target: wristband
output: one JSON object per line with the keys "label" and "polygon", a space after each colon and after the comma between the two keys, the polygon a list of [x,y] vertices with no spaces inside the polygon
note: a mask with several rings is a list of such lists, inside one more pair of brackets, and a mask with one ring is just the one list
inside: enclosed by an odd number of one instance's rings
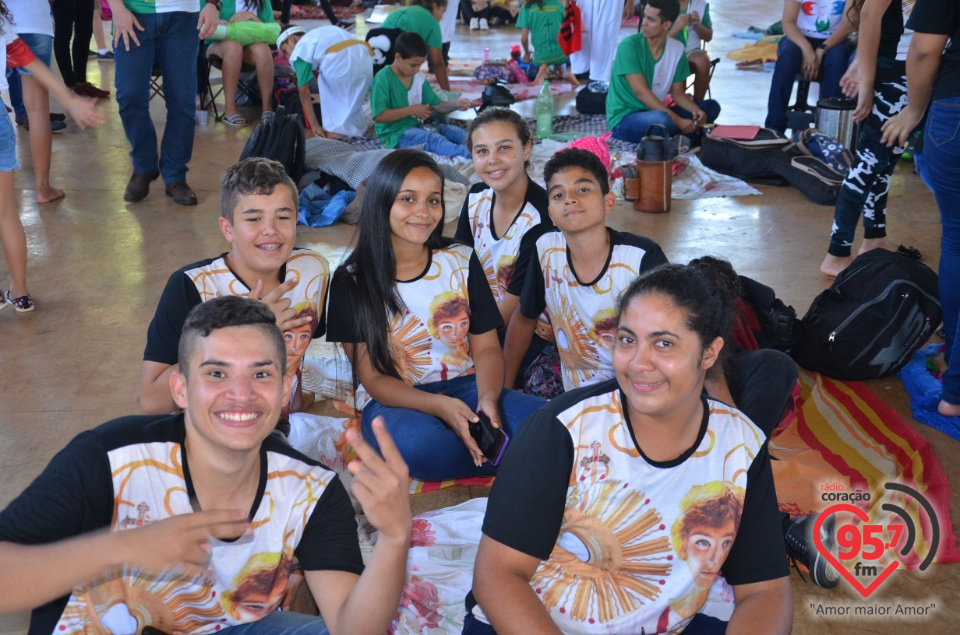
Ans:
{"label": "wristband", "polygon": [[215,6],[217,8],[218,12],[222,11],[223,5],[223,4],[222,0],[206,0],[206,4],[211,4]]}

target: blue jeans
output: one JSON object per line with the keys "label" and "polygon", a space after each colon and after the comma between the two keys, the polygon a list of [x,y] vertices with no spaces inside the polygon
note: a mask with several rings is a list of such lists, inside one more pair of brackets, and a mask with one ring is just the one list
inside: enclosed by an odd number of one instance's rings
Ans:
{"label": "blue jeans", "polygon": [[[19,169],[20,165],[17,160],[16,155],[16,135],[8,113],[4,111],[0,111],[0,172],[11,172]],[[2,105],[2,100],[0,100],[0,105]]]}
{"label": "blue jeans", "polygon": [[232,635],[328,635],[328,631],[322,618],[289,611],[275,611],[258,621],[231,627],[221,630],[220,633]]}
{"label": "blue jeans", "polygon": [[941,246],[941,255],[939,263],[939,289],[946,339],[945,355],[949,368],[942,376],[943,389],[942,400],[953,405],[960,405],[960,297],[960,96],[936,101],[931,105],[924,129],[923,151],[917,158],[917,166],[924,181],[934,193],[940,212],[942,225]]}
{"label": "blue jeans", "polygon": [[[380,451],[372,430],[372,420],[378,416],[383,416],[385,423],[408,467],[411,475],[422,480],[440,480],[478,476],[494,476],[497,468],[485,462],[479,468],[474,465],[472,456],[459,436],[441,420],[418,410],[387,407],[372,399],[363,409],[361,420],[362,433],[365,440]],[[499,404],[503,418],[501,422],[507,435],[512,439],[523,423],[533,412],[546,403],[543,399],[504,389]],[[417,389],[430,394],[440,394],[461,400],[474,412],[478,405],[476,375],[470,374],[450,380],[418,385]]]}
{"label": "blue jeans", "polygon": [[[786,113],[792,88],[803,62],[803,55],[801,49],[784,36],[778,46],[778,53],[768,98],[768,109],[765,126],[782,133],[786,130],[787,123]],[[827,50],[821,63],[820,88],[820,99],[841,96],[840,80],[848,68],[851,54],[856,48],[850,41],[844,41]],[[814,50],[824,40],[807,37]]]}
{"label": "blue jeans", "polygon": [[[53,36],[42,34],[24,33],[19,35],[20,39],[30,48],[34,55],[50,69],[51,64],[53,45]],[[23,117],[27,116],[22,96],[21,76],[31,76],[31,72],[21,67],[14,69],[8,69],[8,81],[11,104],[16,115]]]}
{"label": "blue jeans", "polygon": [[[613,136],[618,139],[632,143],[639,143],[646,134],[651,125],[663,125],[667,130],[669,136],[680,134],[680,130],[675,126],[671,117],[666,112],[657,110],[645,110],[631,113],[625,116],[612,130]],[[705,100],[696,103],[699,108],[705,112],[708,123],[713,123],[719,115],[721,110],[719,103],[713,100]],[[692,119],[692,114],[676,105],[670,108],[676,114],[685,119]],[[688,136],[694,141],[699,138],[700,132]]]}
{"label": "blue jeans", "polygon": [[[133,13],[145,30],[137,33],[141,46],[131,45],[130,52],[121,44],[115,48],[115,86],[120,115],[125,133],[132,147],[131,152],[134,172],[143,173],[160,172],[166,184],[186,181],[187,165],[191,158],[194,137],[195,101],[197,93],[197,61],[199,42],[197,27],[199,13],[183,12],[153,14]],[[166,123],[158,156],[156,131],[149,111],[151,72],[156,61],[162,70],[163,91],[167,110]]]}
{"label": "blue jeans", "polygon": [[[684,635],[725,635],[727,623],[717,618],[697,613],[683,631]],[[465,617],[462,635],[496,635],[496,631],[489,625],[477,619],[473,614],[468,612]]]}
{"label": "blue jeans", "polygon": [[461,156],[470,159],[471,155],[465,144],[467,135],[465,130],[456,126],[436,123],[439,133],[417,127],[409,129],[404,132],[397,146],[399,148],[405,148],[419,145],[423,145],[425,151],[440,155],[451,157]]}

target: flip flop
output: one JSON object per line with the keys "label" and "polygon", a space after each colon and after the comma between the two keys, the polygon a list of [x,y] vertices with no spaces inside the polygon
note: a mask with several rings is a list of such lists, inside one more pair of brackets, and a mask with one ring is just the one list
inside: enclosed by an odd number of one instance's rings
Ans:
{"label": "flip flop", "polygon": [[238,113],[224,118],[223,121],[227,125],[235,127],[243,127],[249,125],[249,122],[245,118],[245,117]]}
{"label": "flip flop", "polygon": [[899,245],[897,251],[897,253],[912,260],[918,261],[922,261],[922,255],[920,251],[914,247],[911,246]]}

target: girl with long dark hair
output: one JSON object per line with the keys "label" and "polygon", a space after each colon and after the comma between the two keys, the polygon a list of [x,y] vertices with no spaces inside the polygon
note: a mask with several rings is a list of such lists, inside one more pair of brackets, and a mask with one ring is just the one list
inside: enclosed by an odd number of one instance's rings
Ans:
{"label": "girl with long dark hair", "polygon": [[503,323],[482,267],[472,248],[443,239],[443,174],[429,154],[404,148],[386,156],[370,181],[363,202],[356,247],[336,272],[331,283],[327,340],[342,343],[353,367],[364,438],[376,443],[371,426],[374,418],[382,415],[414,477],[430,480],[494,474],[470,433],[470,426],[478,423],[481,412],[512,437],[526,417],[544,403],[542,399],[503,389],[503,357],[496,331]]}

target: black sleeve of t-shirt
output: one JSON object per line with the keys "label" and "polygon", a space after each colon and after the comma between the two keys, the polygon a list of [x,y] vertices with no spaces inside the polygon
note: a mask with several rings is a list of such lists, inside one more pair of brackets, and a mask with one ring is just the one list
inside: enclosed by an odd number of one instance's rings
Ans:
{"label": "black sleeve of t-shirt", "polygon": [[905,27],[920,33],[947,35],[952,35],[957,28],[960,17],[960,7],[955,0],[924,0],[915,4]]}
{"label": "black sleeve of t-shirt", "polygon": [[526,280],[526,275],[531,259],[536,257],[536,241],[545,233],[554,229],[552,224],[544,224],[542,223],[530,229],[521,239],[519,251],[515,269],[507,289],[507,293],[517,296],[521,296]]}
{"label": "black sleeve of t-shirt", "polygon": [[469,302],[471,311],[469,333],[477,335],[498,329],[503,325],[503,320],[489,286],[482,266],[475,252],[471,252],[468,274],[468,288]]}
{"label": "black sleeve of t-shirt", "polygon": [[323,301],[320,307],[318,307],[319,315],[317,324],[312,337],[315,339],[319,338],[326,334],[327,326],[327,297],[329,294],[329,282],[327,282],[327,288],[323,296]]}
{"label": "black sleeve of t-shirt", "polygon": [[747,485],[741,522],[732,548],[722,567],[722,571],[727,581],[734,586],[755,583],[789,576],[779,510],[766,441],[748,470]]}
{"label": "black sleeve of t-shirt", "polygon": [[525,277],[520,295],[520,310],[522,315],[531,319],[536,318],[543,312],[546,307],[545,282],[543,272],[539,258],[539,254],[534,242],[534,247],[528,261]]}
{"label": "black sleeve of t-shirt", "polygon": [[336,476],[325,489],[310,516],[295,552],[297,558],[305,571],[332,570],[344,571],[360,574],[363,570],[363,562],[357,536],[357,525],[353,508],[345,488],[340,479]]}
{"label": "black sleeve of t-shirt", "polygon": [[143,357],[144,361],[149,361],[172,365],[177,364],[179,343],[185,321],[191,309],[202,302],[199,292],[188,276],[182,270],[173,274],[169,279],[158,303],[156,311],[148,329],[146,346]]}
{"label": "black sleeve of t-shirt", "polygon": [[327,342],[354,343],[360,341],[356,323],[355,300],[357,289],[355,281],[345,268],[339,267],[333,275],[328,294],[327,325]]}
{"label": "black sleeve of t-shirt", "polygon": [[548,558],[556,542],[561,526],[574,456],[573,442],[567,429],[549,412],[542,409],[533,414],[523,425],[508,447],[492,487],[482,528],[484,534],[506,546],[541,560]]}
{"label": "black sleeve of t-shirt", "polygon": [[641,260],[639,273],[642,274],[668,262],[668,260],[659,244],[647,237],[625,232],[618,232],[611,230],[612,238],[616,244],[622,244],[631,246],[643,250],[644,253]]}
{"label": "black sleeve of t-shirt", "polygon": [[471,197],[475,194],[482,191],[488,187],[485,183],[481,182],[473,185],[470,189],[463,203],[459,214],[457,227],[454,236],[454,240],[474,248],[475,243],[469,218],[469,206],[471,202]]}

